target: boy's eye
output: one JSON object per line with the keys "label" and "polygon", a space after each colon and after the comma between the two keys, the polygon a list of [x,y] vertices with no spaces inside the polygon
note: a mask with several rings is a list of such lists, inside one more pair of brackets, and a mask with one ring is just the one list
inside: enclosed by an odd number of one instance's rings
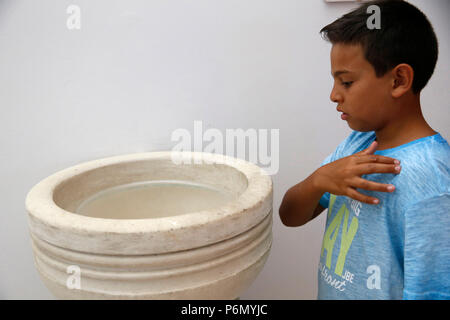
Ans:
{"label": "boy's eye", "polygon": [[342,84],[345,88],[349,88],[353,82],[354,81],[349,81],[345,82],[343,81],[341,82]]}

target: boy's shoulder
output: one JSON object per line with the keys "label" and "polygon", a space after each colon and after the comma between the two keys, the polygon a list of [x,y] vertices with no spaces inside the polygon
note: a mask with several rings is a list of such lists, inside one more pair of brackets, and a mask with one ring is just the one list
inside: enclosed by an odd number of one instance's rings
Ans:
{"label": "boy's shoulder", "polygon": [[402,171],[398,176],[398,180],[408,180],[409,189],[414,195],[414,201],[431,199],[435,197],[450,194],[450,166],[449,162],[450,156],[450,147],[447,141],[438,133],[432,136],[425,137],[411,142],[400,147],[391,149],[383,155],[393,157],[401,161]]}

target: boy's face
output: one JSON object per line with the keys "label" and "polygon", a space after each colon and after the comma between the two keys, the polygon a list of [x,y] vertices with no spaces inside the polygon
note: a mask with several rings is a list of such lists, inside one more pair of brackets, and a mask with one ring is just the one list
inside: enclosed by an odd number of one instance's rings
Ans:
{"label": "boy's face", "polygon": [[331,50],[331,70],[334,81],[334,85],[330,97],[332,101],[337,103],[337,110],[348,115],[346,120],[349,126],[354,130],[364,132],[371,131],[375,131],[385,126],[393,114],[392,99],[391,93],[392,87],[392,79],[388,71],[383,77],[377,78],[374,69],[370,63],[365,59],[362,47],[360,45],[334,44]]}

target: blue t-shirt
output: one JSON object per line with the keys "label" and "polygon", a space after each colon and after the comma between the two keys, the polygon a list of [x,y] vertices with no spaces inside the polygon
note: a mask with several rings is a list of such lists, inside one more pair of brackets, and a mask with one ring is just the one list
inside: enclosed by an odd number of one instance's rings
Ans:
{"label": "blue t-shirt", "polygon": [[[393,184],[396,189],[392,193],[357,189],[359,193],[378,198],[381,202],[376,205],[362,203],[345,196],[337,196],[326,192],[319,201],[328,211],[318,272],[319,288],[318,299],[450,299],[450,147],[445,139],[438,133],[391,149],[376,151],[374,153],[400,160],[402,169],[399,174],[380,173],[363,175],[363,179],[386,184]],[[353,131],[321,165],[326,164],[368,148],[376,137],[375,132],[361,132]]]}

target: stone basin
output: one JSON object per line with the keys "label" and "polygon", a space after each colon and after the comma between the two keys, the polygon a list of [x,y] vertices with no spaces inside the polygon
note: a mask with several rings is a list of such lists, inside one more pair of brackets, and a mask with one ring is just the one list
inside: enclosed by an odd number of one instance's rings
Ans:
{"label": "stone basin", "polygon": [[[236,299],[254,280],[263,267],[268,257],[272,241],[272,211],[273,201],[272,180],[263,170],[250,162],[221,155],[195,152],[176,153],[167,151],[123,155],[85,162],[58,172],[42,180],[31,189],[25,200],[35,265],[45,285],[58,299]],[[185,163],[174,161],[174,154],[184,158]]]}

